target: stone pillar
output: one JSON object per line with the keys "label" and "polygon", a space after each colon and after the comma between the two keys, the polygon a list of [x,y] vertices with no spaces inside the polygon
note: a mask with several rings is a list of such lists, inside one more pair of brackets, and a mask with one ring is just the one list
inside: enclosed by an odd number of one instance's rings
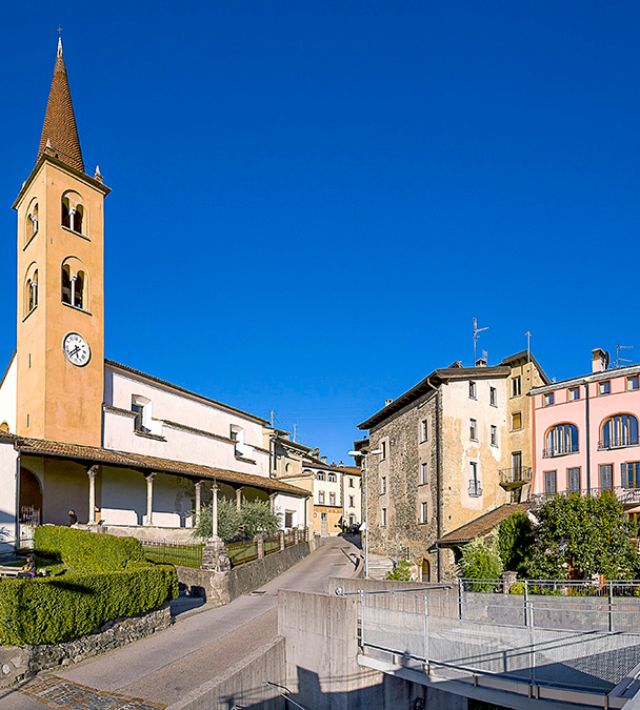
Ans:
{"label": "stone pillar", "polygon": [[285,534],[284,530],[279,530],[278,533],[279,542],[279,546],[281,551],[285,549]]}
{"label": "stone pillar", "polygon": [[261,560],[264,556],[264,539],[263,535],[256,535],[255,542],[257,546],[257,558]]}
{"label": "stone pillar", "polygon": [[202,481],[195,482],[195,526],[198,527],[200,520],[202,493]]}
{"label": "stone pillar", "polygon": [[504,571],[502,574],[502,592],[509,595],[511,586],[517,581],[517,572],[511,571]]}
{"label": "stone pillar", "polygon": [[153,523],[153,483],[156,476],[155,473],[151,473],[145,475],[147,486],[146,514],[146,518],[145,525],[151,526]]}
{"label": "stone pillar", "polygon": [[240,511],[242,506],[242,493],[243,487],[240,487],[236,489],[236,506],[238,511]]}
{"label": "stone pillar", "polygon": [[275,503],[277,495],[277,493],[271,493],[269,496],[269,503],[271,512],[275,512]]}
{"label": "stone pillar", "polygon": [[212,539],[218,539],[218,487],[217,483],[213,483],[212,488]]}
{"label": "stone pillar", "polygon": [[95,481],[99,470],[99,466],[93,465],[86,471],[89,479],[89,490],[88,513],[88,525],[95,523],[96,493],[96,485]]}
{"label": "stone pillar", "polygon": [[203,553],[201,567],[204,569],[220,572],[225,572],[231,569],[231,565],[226,550],[225,544],[221,539],[212,537],[207,542],[204,548]]}

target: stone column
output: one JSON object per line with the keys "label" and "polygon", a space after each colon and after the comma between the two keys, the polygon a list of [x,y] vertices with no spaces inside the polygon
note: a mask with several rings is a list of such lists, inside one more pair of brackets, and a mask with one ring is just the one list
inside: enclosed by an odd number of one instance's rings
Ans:
{"label": "stone column", "polygon": [[263,535],[256,535],[255,542],[257,546],[257,558],[261,560],[264,556],[264,539]]}
{"label": "stone column", "polygon": [[269,496],[269,503],[271,512],[275,512],[275,503],[277,495],[277,493],[271,493]]}
{"label": "stone column", "polygon": [[242,506],[242,493],[243,487],[240,487],[236,489],[236,506],[238,511],[240,511]]}
{"label": "stone column", "polygon": [[195,526],[198,527],[200,520],[202,492],[202,481],[195,482]]}
{"label": "stone column", "polygon": [[86,471],[89,479],[89,491],[88,514],[88,524],[90,525],[95,522],[96,492],[96,484],[95,482],[99,469],[98,465],[93,465]]}
{"label": "stone column", "polygon": [[278,532],[279,542],[279,546],[281,551],[285,549],[285,535],[284,530],[279,530]]}
{"label": "stone column", "polygon": [[145,525],[151,526],[153,523],[153,483],[156,476],[154,472],[149,474],[145,475],[147,485],[146,518]]}
{"label": "stone column", "polygon": [[218,484],[213,482],[212,489],[212,539],[218,539]]}

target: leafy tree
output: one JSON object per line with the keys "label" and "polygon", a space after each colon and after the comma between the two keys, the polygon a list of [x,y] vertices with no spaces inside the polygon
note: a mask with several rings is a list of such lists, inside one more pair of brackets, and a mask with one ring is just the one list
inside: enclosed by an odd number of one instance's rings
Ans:
{"label": "leafy tree", "polygon": [[536,514],[540,521],[530,559],[527,565],[527,573],[534,578],[587,578],[595,574],[601,574],[610,579],[630,579],[639,565],[639,558],[631,543],[631,530],[622,506],[613,493],[604,492],[597,496],[558,496],[542,505]]}
{"label": "leafy tree", "polygon": [[493,581],[498,581],[503,569],[502,559],[493,545],[487,545],[483,539],[477,538],[464,547],[460,564],[460,569],[463,577],[483,581],[471,583],[470,591],[491,591],[494,586]]}
{"label": "leafy tree", "polygon": [[250,502],[246,502],[242,505],[241,512],[241,526],[244,537],[251,538],[258,534],[268,536],[275,534],[280,529],[280,516],[272,511],[268,502],[259,500]]}
{"label": "leafy tree", "polygon": [[[226,498],[220,498],[218,501],[218,534],[221,539],[226,542],[234,540],[242,537],[243,533],[241,514],[237,509],[236,503]],[[193,533],[195,537],[205,540],[212,536],[212,504],[201,507],[199,519],[199,524],[194,529]]]}
{"label": "leafy tree", "polygon": [[412,581],[412,575],[411,564],[406,560],[400,560],[393,570],[388,572],[385,576],[385,580],[402,581]]}
{"label": "leafy tree", "polygon": [[526,562],[531,553],[531,548],[534,538],[534,529],[529,517],[523,511],[517,511],[501,523],[498,530],[498,550],[504,569],[520,572],[524,570]]}

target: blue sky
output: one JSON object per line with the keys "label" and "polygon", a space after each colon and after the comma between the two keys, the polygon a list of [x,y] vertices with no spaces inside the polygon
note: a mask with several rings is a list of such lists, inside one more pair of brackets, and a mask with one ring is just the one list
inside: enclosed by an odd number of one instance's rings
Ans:
{"label": "blue sky", "polygon": [[0,134],[4,137],[0,175],[0,363],[8,360],[15,344],[15,218],[10,206],[35,157],[55,55],[56,28],[60,23],[86,164],[99,164],[110,188],[106,217],[106,356],[266,417],[275,408],[276,422],[339,461],[351,447],[358,423],[436,367],[472,359],[471,318],[492,327],[480,340],[492,363],[526,346],[525,330],[533,332],[532,349],[551,377],[563,378],[589,370],[591,347],[638,346],[626,354],[640,362],[637,276],[640,194],[640,4],[632,2],[377,2],[369,0],[88,3],[71,0],[1,8]]}

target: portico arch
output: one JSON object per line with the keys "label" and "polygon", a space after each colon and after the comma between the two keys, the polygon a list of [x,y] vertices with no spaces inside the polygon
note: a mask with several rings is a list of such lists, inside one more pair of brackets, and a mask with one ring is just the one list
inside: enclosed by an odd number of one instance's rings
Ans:
{"label": "portico arch", "polygon": [[42,518],[42,502],[43,498],[41,485],[37,476],[27,469],[21,466],[20,471],[20,486],[19,509],[20,518],[21,522],[39,524]]}

